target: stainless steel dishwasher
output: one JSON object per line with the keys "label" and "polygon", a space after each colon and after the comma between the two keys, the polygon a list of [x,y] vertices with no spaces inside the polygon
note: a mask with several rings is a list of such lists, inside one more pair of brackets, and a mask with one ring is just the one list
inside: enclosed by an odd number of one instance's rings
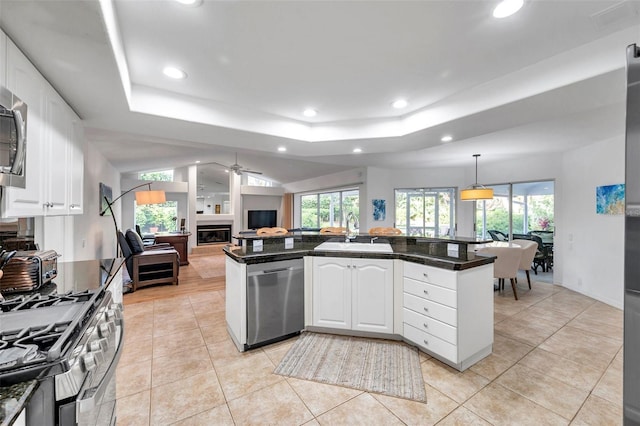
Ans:
{"label": "stainless steel dishwasher", "polygon": [[284,339],[300,332],[304,327],[304,268],[303,259],[247,265],[247,341],[245,350]]}

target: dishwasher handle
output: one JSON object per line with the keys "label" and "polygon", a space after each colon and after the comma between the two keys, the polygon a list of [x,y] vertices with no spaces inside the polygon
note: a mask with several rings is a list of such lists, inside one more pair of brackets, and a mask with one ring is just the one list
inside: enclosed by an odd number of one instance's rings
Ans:
{"label": "dishwasher handle", "polygon": [[269,274],[273,274],[281,272],[290,271],[302,270],[303,268],[304,267],[294,266],[290,266],[292,267],[287,267],[271,269],[257,271],[249,272],[248,271],[247,276],[265,275]]}

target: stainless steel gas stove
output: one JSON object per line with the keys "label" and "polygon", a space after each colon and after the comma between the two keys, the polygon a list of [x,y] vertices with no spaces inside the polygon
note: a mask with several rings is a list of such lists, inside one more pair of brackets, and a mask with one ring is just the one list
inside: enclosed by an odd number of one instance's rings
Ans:
{"label": "stainless steel gas stove", "polygon": [[111,292],[104,287],[60,294],[43,295],[39,293],[23,295],[0,303],[0,387],[36,379],[40,385],[27,408],[27,425],[110,425],[115,423],[115,370],[122,349],[123,327],[121,304],[113,303]]}

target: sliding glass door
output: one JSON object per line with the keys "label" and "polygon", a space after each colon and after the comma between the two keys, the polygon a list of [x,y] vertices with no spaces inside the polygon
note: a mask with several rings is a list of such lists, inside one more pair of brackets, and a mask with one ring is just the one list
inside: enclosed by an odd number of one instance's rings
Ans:
{"label": "sliding glass door", "polygon": [[547,238],[552,238],[554,227],[554,181],[537,181],[534,182],[510,183],[490,186],[494,191],[494,199],[476,202],[476,212],[475,227],[477,236],[483,238],[491,238],[489,231],[498,231],[507,235],[527,234],[534,232],[550,234]]}

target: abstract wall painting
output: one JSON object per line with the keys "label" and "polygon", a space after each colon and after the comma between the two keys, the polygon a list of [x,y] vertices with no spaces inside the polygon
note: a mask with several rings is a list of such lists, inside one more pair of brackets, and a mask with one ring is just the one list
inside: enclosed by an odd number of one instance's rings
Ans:
{"label": "abstract wall painting", "polygon": [[374,199],[372,200],[373,208],[373,220],[376,221],[382,221],[386,219],[386,200],[382,199]]}
{"label": "abstract wall painting", "polygon": [[596,187],[596,214],[615,215],[619,215],[624,214],[625,206],[625,184],[617,184],[613,185],[601,186]]}

